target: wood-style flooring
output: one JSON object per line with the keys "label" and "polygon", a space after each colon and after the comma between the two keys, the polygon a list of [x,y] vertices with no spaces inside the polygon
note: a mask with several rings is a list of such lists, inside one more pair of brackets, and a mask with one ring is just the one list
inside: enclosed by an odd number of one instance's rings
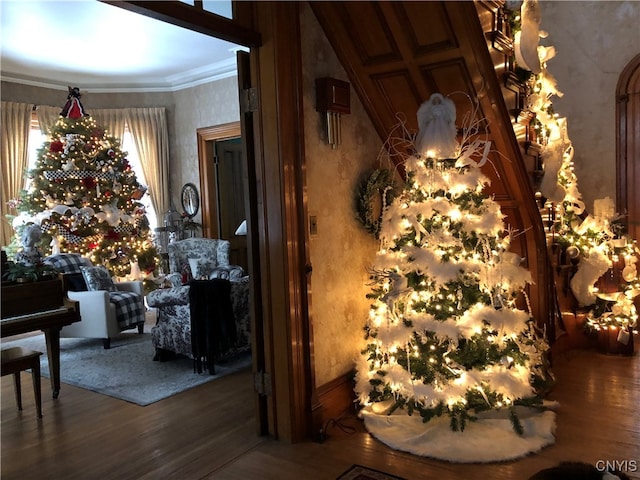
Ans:
{"label": "wood-style flooring", "polygon": [[347,417],[340,422],[345,431],[336,426],[328,428],[328,439],[322,444],[309,441],[293,445],[256,435],[250,371],[225,377],[145,407],[63,384],[59,399],[51,399],[48,379],[43,379],[43,419],[36,418],[29,373],[22,373],[24,411],[16,410],[11,376],[1,377],[1,479],[6,480],[56,479],[79,480],[175,479],[180,480],[216,479],[245,480],[295,480],[334,479],[355,463],[386,471],[410,479],[526,479],[535,472],[566,460],[587,461],[635,461],[639,471],[627,471],[631,478],[640,480],[640,355],[629,357],[610,356],[587,350],[573,350],[557,356],[553,367],[558,381],[548,398],[558,401],[556,443],[522,459],[496,464],[455,464],[418,457],[392,450],[368,435],[357,418]]}

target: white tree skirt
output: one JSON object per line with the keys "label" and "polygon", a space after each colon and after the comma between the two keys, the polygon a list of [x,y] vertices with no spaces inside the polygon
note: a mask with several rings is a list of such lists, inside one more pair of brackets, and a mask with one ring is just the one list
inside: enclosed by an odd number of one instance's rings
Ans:
{"label": "white tree skirt", "polygon": [[369,406],[360,411],[367,429],[373,436],[390,447],[417,455],[458,463],[482,463],[504,461],[521,457],[554,443],[555,413],[551,411],[530,411],[518,416],[525,432],[519,436],[513,429],[511,421],[507,418],[483,418],[473,422],[467,422],[464,432],[455,432],[451,430],[449,416],[435,417],[425,424],[418,413],[409,416],[403,411],[390,415],[375,413]]}

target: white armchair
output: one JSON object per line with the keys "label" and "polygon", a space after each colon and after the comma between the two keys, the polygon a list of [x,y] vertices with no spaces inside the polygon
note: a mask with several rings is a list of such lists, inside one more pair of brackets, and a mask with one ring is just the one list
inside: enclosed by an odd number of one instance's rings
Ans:
{"label": "white armchair", "polygon": [[[105,350],[110,348],[110,339],[124,330],[137,328],[139,333],[143,333],[144,327],[144,314],[142,322],[133,320],[123,324],[119,322],[116,313],[116,304],[111,302],[112,292],[104,290],[97,291],[67,291],[68,298],[79,302],[81,321],[62,328],[60,336],[67,338],[102,338]],[[134,281],[132,282],[121,282],[115,283],[117,290],[123,292],[133,292],[139,296],[139,300],[143,304],[144,295],[142,282]],[[141,309],[144,313],[144,305]]]}
{"label": "white armchair", "polygon": [[69,299],[79,302],[81,321],[62,328],[59,336],[73,338],[101,338],[105,349],[110,348],[111,338],[125,330],[137,328],[139,333],[143,333],[145,316],[143,285],[140,281],[111,283],[106,287],[112,290],[88,290],[82,271],[82,267],[91,267],[91,262],[77,254],[58,254],[46,258],[45,263],[51,264],[60,272],[64,282],[65,293]]}

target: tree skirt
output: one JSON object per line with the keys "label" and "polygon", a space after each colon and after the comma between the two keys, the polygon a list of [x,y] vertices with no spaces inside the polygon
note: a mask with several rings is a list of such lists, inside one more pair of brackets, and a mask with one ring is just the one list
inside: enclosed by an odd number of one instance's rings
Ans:
{"label": "tree skirt", "polygon": [[507,418],[491,418],[487,416],[474,422],[468,422],[464,432],[455,432],[451,430],[448,416],[436,417],[426,423],[422,423],[422,418],[417,414],[410,416],[401,411],[391,415],[374,413],[370,407],[366,407],[360,413],[369,432],[379,440],[392,448],[418,455],[458,463],[484,463],[511,460],[540,450],[544,447],[554,443],[555,413],[551,411],[530,410],[523,414],[519,413],[519,418],[524,430],[523,436],[514,432],[511,421]]}

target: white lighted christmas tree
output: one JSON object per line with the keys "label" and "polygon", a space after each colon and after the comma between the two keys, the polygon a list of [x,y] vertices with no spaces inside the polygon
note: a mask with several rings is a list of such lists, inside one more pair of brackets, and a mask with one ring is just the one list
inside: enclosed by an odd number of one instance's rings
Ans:
{"label": "white lighted christmas tree", "polygon": [[478,140],[456,143],[455,106],[451,100],[436,93],[418,111],[419,132],[415,141],[416,153],[405,160],[406,182],[403,192],[383,212],[380,235],[381,245],[373,264],[370,317],[366,326],[366,347],[358,363],[356,389],[360,403],[378,413],[420,415],[425,423],[435,417],[449,416],[452,430],[463,431],[479,412],[504,409],[517,433],[523,432],[514,406],[542,404],[541,393],[551,380],[545,357],[548,347],[529,312],[517,307],[522,303],[527,304],[524,289],[531,280],[530,272],[520,265],[522,258],[508,251],[510,239],[498,204],[482,192],[488,180],[478,167],[489,143]]}
{"label": "white lighted christmas tree", "polygon": [[96,265],[103,264],[116,276],[130,275],[132,268],[150,272],[155,268],[156,253],[150,238],[150,230],[144,207],[139,201],[146,190],[139,182],[120,145],[120,140],[112,136],[84,111],[77,88],[70,88],[68,98],[58,120],[48,133],[48,138],[39,150],[35,168],[28,173],[31,182],[28,190],[23,191],[17,204],[18,215],[13,222],[18,234],[24,225],[31,223],[40,225],[43,232],[43,244],[40,249],[45,253],[70,252],[86,256]]}

